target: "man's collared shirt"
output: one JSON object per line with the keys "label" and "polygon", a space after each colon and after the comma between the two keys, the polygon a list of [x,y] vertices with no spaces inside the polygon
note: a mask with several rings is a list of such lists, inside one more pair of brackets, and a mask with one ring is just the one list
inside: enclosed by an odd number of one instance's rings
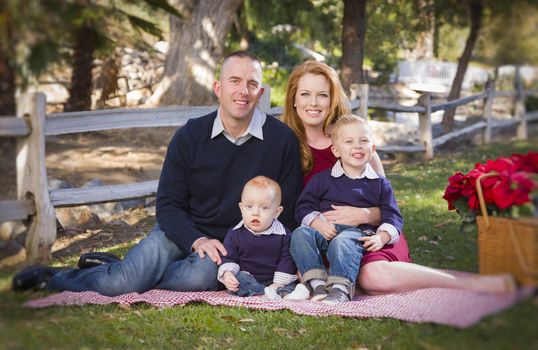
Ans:
{"label": "man's collared shirt", "polygon": [[214,122],[211,137],[212,139],[222,133],[227,139],[236,145],[239,146],[243,144],[247,141],[253,136],[263,141],[263,126],[266,120],[267,116],[256,108],[251,119],[247,129],[244,134],[236,139],[225,129],[221,119],[220,112],[221,112],[220,108],[219,108]]}

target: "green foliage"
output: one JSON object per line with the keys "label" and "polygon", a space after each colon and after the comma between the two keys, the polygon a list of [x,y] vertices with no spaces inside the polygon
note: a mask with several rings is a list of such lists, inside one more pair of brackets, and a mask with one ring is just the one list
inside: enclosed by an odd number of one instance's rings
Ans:
{"label": "green foliage", "polygon": [[304,44],[314,50],[316,43],[322,43],[323,49],[339,44],[341,16],[336,15],[338,10],[342,8],[341,2],[334,0],[286,0],[282,1],[274,0],[267,1],[245,0],[241,19],[246,25],[248,31],[255,34],[256,38],[265,39],[271,38],[275,35],[285,35],[289,41]]}
{"label": "green foliage", "polygon": [[421,27],[420,23],[416,21],[416,15],[414,3],[407,1],[389,1],[376,0],[367,2],[367,20],[365,43],[365,59],[371,63],[374,70],[382,73],[384,77],[381,80],[382,83],[394,69],[398,60],[401,56],[402,50],[412,47],[416,39],[415,36],[416,32],[413,28]]}
{"label": "green foliage", "polygon": [[526,111],[530,112],[533,111],[537,111],[538,109],[538,97],[531,96],[527,96],[525,99],[525,107]]}
{"label": "green foliage", "polygon": [[58,62],[62,56],[61,52],[61,48],[59,47],[58,43],[48,38],[44,38],[43,40],[36,43],[31,47],[29,54],[27,58],[27,64],[29,69],[37,76],[44,72],[48,67],[49,62]]}
{"label": "green foliage", "polygon": [[[37,77],[51,65],[60,62],[68,64],[76,38],[77,31],[81,28],[88,25],[95,31],[97,56],[108,56],[117,45],[135,44],[140,42],[141,33],[144,32],[162,39],[162,32],[158,24],[154,23],[154,17],[147,14],[141,16],[135,13],[141,8],[150,9],[157,15],[161,10],[181,17],[181,14],[164,0],[115,1],[111,0],[104,1],[96,0],[80,1],[68,0],[40,0],[31,2],[7,1],[2,5],[5,7],[4,16],[0,16],[0,34],[7,32],[7,24],[11,22],[11,31],[15,44],[15,48],[7,53],[16,64],[22,86],[33,77]],[[6,35],[2,35],[2,46],[6,45]]]}
{"label": "green foliage", "polygon": [[538,28],[538,3],[535,1],[526,1],[520,0],[511,2],[490,2],[489,20],[485,23],[483,31],[483,36],[478,49],[478,53],[482,60],[495,65],[512,64],[523,64],[538,65],[538,42],[536,35]]}

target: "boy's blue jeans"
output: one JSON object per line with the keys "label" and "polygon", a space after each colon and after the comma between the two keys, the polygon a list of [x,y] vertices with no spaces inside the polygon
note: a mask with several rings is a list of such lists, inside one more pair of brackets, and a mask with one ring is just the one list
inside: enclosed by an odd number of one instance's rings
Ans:
{"label": "boy's blue jeans", "polygon": [[[350,226],[336,224],[337,235],[332,240],[328,241],[316,230],[306,226],[302,226],[294,230],[291,237],[291,244],[290,248],[292,257],[302,277],[303,282],[305,283],[313,279],[320,279],[326,281],[326,285],[331,285],[336,283],[346,285],[350,296],[352,296],[364,251],[362,242],[357,239],[365,235],[360,229]],[[321,255],[325,253],[330,265],[328,273],[327,272]]]}
{"label": "boy's blue jeans", "polygon": [[75,269],[58,273],[54,275],[47,285],[47,289],[56,290],[85,291],[95,291],[108,296],[113,296],[133,292],[141,293],[154,288],[178,291],[210,291],[218,289],[217,273],[218,267],[207,255],[203,260],[196,252],[186,255],[168,238],[156,223],[149,235],[128,251],[123,261],[101,265],[85,269]]}
{"label": "boy's blue jeans", "polygon": [[[243,297],[245,297],[264,294],[264,288],[272,284],[272,280],[260,282],[253,276],[249,272],[241,271],[235,276],[240,283],[239,290],[233,294]],[[296,284],[295,282],[294,282],[285,286],[277,288],[276,292],[279,294],[288,294],[292,292]]]}

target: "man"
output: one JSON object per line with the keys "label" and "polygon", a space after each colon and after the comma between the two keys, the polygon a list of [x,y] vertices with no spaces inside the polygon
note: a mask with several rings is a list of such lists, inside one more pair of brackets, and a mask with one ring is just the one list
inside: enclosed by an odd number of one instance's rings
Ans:
{"label": "man", "polygon": [[282,189],[284,210],[281,221],[291,229],[295,227],[293,216],[295,202],[301,190],[301,174],[298,144],[293,133],[280,121],[257,110],[256,106],[263,92],[261,63],[253,54],[245,51],[237,51],[224,57],[219,80],[214,83],[214,91],[219,99],[219,107],[217,111],[203,117],[192,119],[183,127],[178,130],[170,142],[162,170],[157,193],[157,223],[148,236],[128,252],[123,261],[103,264],[89,268],[59,271],[48,268],[34,268],[15,275],[13,283],[15,291],[41,287],[52,290],[93,291],[110,296],[133,292],[142,292],[155,288],[183,291],[217,290],[217,270],[222,256],[227,254],[222,242],[227,230],[241,220],[238,204],[243,185],[252,178],[259,175],[267,176],[278,182]]}

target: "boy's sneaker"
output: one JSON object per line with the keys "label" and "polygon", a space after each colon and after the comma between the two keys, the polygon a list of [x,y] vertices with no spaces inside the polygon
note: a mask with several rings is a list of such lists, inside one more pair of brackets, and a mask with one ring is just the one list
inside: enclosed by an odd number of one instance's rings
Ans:
{"label": "boy's sneaker", "polygon": [[323,299],[327,297],[327,291],[325,287],[325,285],[319,285],[311,292],[311,296],[310,300],[314,301],[318,301]]}
{"label": "boy's sneaker", "polygon": [[329,304],[336,304],[348,302],[350,301],[350,298],[347,292],[340,290],[342,289],[336,288],[331,288],[329,292],[325,298],[321,300],[321,302]]}
{"label": "boy's sneaker", "polygon": [[298,284],[297,284],[293,292],[283,297],[285,298],[282,299],[289,300],[308,300],[310,297],[310,291],[304,284],[300,283]]}

